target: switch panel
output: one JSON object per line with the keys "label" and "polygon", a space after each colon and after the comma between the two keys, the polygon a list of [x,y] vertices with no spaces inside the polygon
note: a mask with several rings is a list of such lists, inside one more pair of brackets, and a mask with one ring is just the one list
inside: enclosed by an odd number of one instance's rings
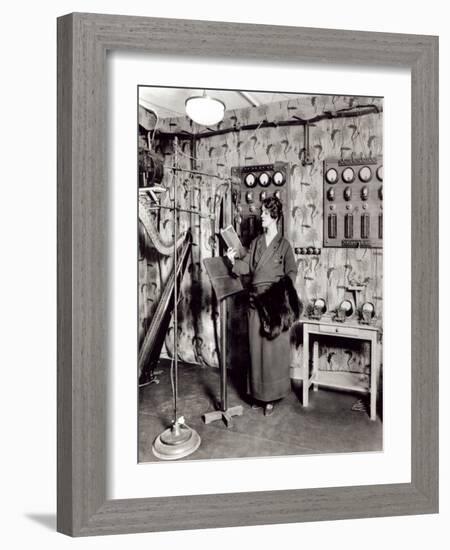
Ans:
{"label": "switch panel", "polygon": [[383,182],[383,160],[381,156],[376,158],[354,159],[328,159],[324,161],[323,172],[323,200],[324,208],[323,243],[324,247],[355,247],[382,248],[383,226],[382,206],[383,196],[382,190]]}
{"label": "switch panel", "polygon": [[232,178],[232,216],[235,228],[244,246],[248,247],[252,240],[261,233],[261,224],[260,217],[262,201],[271,196],[275,196],[280,199],[283,205],[283,214],[279,229],[283,235],[288,235],[287,222],[289,218],[289,178],[290,174],[288,162],[276,162],[272,164],[233,167],[231,172]]}

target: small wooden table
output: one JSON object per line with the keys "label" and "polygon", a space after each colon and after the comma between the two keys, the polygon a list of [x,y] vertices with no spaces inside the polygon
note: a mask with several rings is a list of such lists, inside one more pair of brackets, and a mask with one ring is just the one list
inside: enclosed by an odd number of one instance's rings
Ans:
{"label": "small wooden table", "polygon": [[[306,320],[303,324],[303,360],[302,367],[303,389],[303,406],[307,407],[309,403],[309,389],[312,384],[317,392],[319,385],[370,394],[370,419],[376,421],[377,376],[379,361],[379,354],[377,338],[378,327],[367,325],[340,323],[329,320]],[[341,372],[334,372],[330,373],[318,370],[318,361],[319,353],[317,336],[313,341],[312,374],[309,373],[309,355],[310,339],[313,335],[318,336],[323,335],[369,341],[371,345],[370,364],[370,381],[369,385],[361,381],[359,373]]]}

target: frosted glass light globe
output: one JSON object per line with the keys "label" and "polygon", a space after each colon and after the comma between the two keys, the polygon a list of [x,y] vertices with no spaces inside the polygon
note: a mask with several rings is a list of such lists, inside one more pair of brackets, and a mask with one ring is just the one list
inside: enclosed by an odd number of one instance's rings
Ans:
{"label": "frosted glass light globe", "polygon": [[223,102],[207,96],[205,92],[202,96],[194,96],[187,99],[185,103],[186,114],[195,122],[202,125],[207,126],[216,124],[222,120],[225,112],[225,106]]}

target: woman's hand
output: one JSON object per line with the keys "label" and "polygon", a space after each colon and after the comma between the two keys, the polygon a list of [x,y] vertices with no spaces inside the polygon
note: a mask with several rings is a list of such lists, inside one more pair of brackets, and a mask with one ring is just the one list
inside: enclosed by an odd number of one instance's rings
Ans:
{"label": "woman's hand", "polygon": [[232,265],[234,265],[237,252],[234,248],[230,247],[231,248],[228,248],[225,254],[230,261]]}

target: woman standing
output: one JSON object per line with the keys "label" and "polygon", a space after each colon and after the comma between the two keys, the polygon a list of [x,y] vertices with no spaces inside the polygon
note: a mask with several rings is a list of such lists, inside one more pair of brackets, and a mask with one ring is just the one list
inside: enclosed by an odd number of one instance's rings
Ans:
{"label": "woman standing", "polygon": [[241,259],[236,258],[236,250],[232,248],[227,250],[226,255],[231,263],[234,275],[251,275],[250,304],[248,315],[249,343],[251,360],[248,389],[255,403],[263,403],[265,416],[273,414],[274,402],[286,396],[290,390],[290,348],[289,331],[286,326],[272,334],[267,333],[265,324],[261,322],[260,308],[256,308],[255,303],[276,283],[287,282],[298,303],[298,299],[293,285],[297,274],[297,267],[291,245],[278,231],[277,224],[282,214],[282,203],[278,198],[271,196],[262,202],[261,218],[263,233],[251,242],[248,253]]}

